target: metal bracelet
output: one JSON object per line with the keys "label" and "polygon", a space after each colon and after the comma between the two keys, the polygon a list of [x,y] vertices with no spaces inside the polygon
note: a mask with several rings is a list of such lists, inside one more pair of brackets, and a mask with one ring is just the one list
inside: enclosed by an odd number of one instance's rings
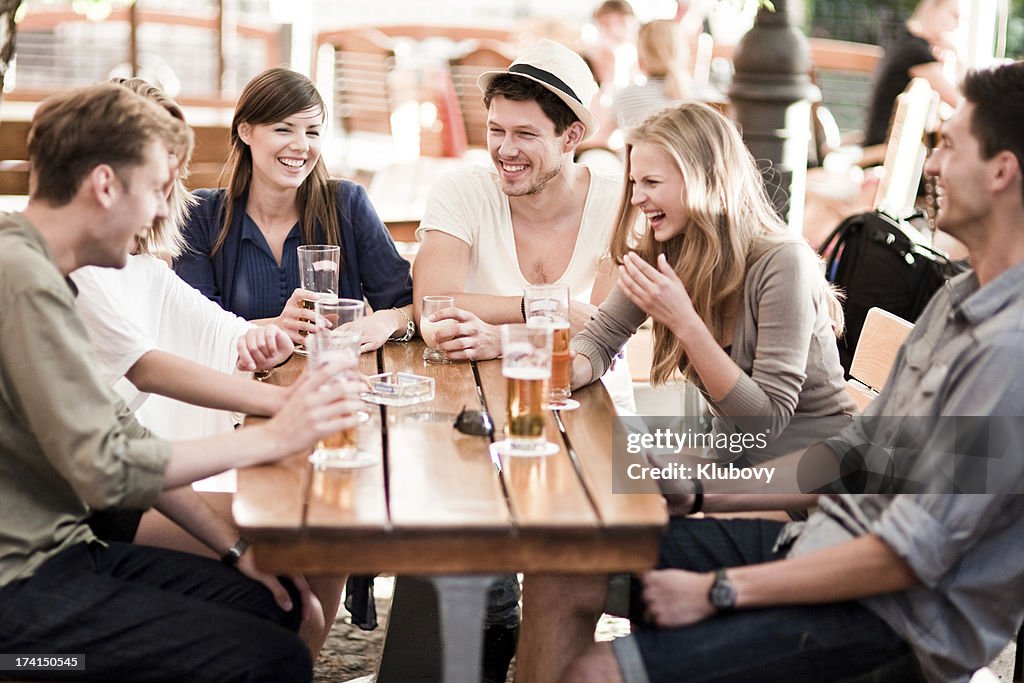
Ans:
{"label": "metal bracelet", "polygon": [[398,311],[406,320],[405,332],[403,336],[397,337],[393,336],[388,338],[391,341],[402,342],[406,342],[412,339],[416,331],[415,325],[411,317],[402,309],[398,308],[394,308],[390,310]]}

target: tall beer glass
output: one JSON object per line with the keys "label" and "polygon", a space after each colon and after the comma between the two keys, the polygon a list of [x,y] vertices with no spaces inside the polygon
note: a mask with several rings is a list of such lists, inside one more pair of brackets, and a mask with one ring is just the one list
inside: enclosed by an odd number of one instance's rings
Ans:
{"label": "tall beer glass", "polygon": [[[359,378],[359,362],[360,332],[340,326],[331,330],[324,326],[308,337],[310,362],[318,366],[330,363],[340,364],[341,368],[337,376],[338,380],[354,380]],[[340,431],[322,439],[318,443],[316,449],[309,459],[318,468],[356,468],[365,467],[375,464],[377,460],[372,454],[359,452],[359,426],[357,425]],[[324,301],[317,301],[317,308],[321,307]]]}
{"label": "tall beer glass", "polygon": [[578,408],[578,403],[568,400],[571,395],[571,369],[569,345],[570,337],[569,299],[570,295],[568,286],[563,284],[546,284],[544,285],[529,285],[524,290],[524,308],[527,318],[526,323],[529,327],[550,329],[552,333],[552,371],[549,387],[550,393],[549,398],[551,410]]}
{"label": "tall beer glass", "polygon": [[502,361],[502,370],[506,386],[506,434],[509,448],[514,451],[528,453],[545,451],[549,445],[545,438],[549,391],[548,385],[551,374],[552,334],[550,329],[542,327],[536,328],[520,325],[501,325]]}
{"label": "tall beer glass", "polygon": [[314,302],[315,320],[319,334],[320,328],[335,330],[340,329],[363,317],[365,312],[365,302],[358,300],[329,296],[320,298]]}
{"label": "tall beer glass", "polygon": [[439,310],[454,307],[454,296],[425,296],[422,301],[420,323],[419,327],[420,333],[427,347],[423,353],[423,360],[430,364],[446,364],[451,362],[443,350],[439,350],[436,336],[439,329],[449,323],[442,321],[430,321],[428,317]]}
{"label": "tall beer glass", "polygon": [[[301,288],[317,294],[336,296],[338,291],[340,264],[340,246],[334,245],[300,245],[297,249],[297,253]],[[315,299],[303,299],[302,307],[313,312]],[[295,349],[302,355],[306,352],[304,348],[299,347]],[[300,335],[306,336],[306,331],[300,329]]]}

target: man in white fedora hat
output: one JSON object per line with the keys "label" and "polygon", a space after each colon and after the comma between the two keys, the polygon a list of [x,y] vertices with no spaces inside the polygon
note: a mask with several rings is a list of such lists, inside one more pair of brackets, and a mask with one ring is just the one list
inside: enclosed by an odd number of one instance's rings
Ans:
{"label": "man in white fedora hat", "polygon": [[[424,295],[454,295],[455,307],[437,312],[434,319],[452,321],[439,332],[440,347],[452,359],[490,359],[500,355],[499,324],[525,322],[523,288],[529,284],[562,283],[570,287],[572,332],[579,332],[614,284],[615,270],[606,255],[622,189],[622,175],[595,171],[574,161],[577,147],[600,127],[589,106],[598,89],[589,67],[579,55],[559,43],[542,39],[523,52],[506,71],[485,72],[478,80],[488,112],[488,149],[494,167],[472,166],[441,176],[432,188],[416,238],[422,243],[414,264],[414,284],[417,318]],[[504,680],[518,630],[518,583],[509,576],[494,585],[487,617],[484,675],[487,680]],[[620,407],[633,409],[632,383],[625,362],[608,373],[617,377],[611,393]]]}
{"label": "man in white fedora hat", "polygon": [[[573,303],[570,313],[573,334],[579,331],[610,290],[616,276],[606,253],[621,194],[622,175],[588,168],[574,161],[576,149],[600,127],[589,106],[598,89],[588,66],[578,54],[556,42],[542,39],[523,52],[506,71],[485,72],[478,81],[488,113],[488,148],[493,166],[464,168],[440,177],[432,188],[416,238],[422,243],[413,268],[417,310],[423,295],[454,294],[456,307],[436,314],[434,318],[454,321],[439,334],[440,346],[452,359],[488,359],[500,355],[498,324],[524,322],[523,287],[532,284],[559,283],[568,285]],[[633,398],[627,368],[620,362],[618,383],[611,393],[620,407],[631,409]]]}

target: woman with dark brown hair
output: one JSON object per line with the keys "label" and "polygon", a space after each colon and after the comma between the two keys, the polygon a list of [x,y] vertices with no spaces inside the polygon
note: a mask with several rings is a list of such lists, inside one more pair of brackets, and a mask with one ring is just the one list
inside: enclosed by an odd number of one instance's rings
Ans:
{"label": "woman with dark brown hair", "polygon": [[412,286],[408,263],[399,254],[362,187],[351,182],[330,179],[321,154],[327,107],[310,79],[286,68],[272,68],[256,76],[243,90],[235,110],[230,133],[229,179],[226,189],[196,191],[198,202],[182,230],[188,249],[174,260],[176,273],[227,310],[256,323],[272,322],[284,329],[295,342],[302,342],[301,333],[315,330],[310,311],[302,307],[303,300],[316,300],[317,294],[298,289],[300,280],[296,248],[304,244],[340,244],[342,257],[338,296],[368,301],[375,312],[358,322],[363,336],[362,351],[376,349],[391,337],[411,338]]}

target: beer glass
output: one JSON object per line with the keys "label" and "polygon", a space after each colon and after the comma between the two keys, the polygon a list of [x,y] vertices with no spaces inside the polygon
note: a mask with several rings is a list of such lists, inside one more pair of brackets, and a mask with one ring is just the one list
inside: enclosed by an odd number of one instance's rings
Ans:
{"label": "beer glass", "polygon": [[[300,245],[297,249],[298,262],[301,288],[322,295],[337,295],[338,289],[340,262],[340,246],[334,245]],[[303,299],[301,306],[310,311],[314,310],[315,299]],[[301,354],[307,353],[303,347],[297,346],[295,350]],[[306,336],[307,331],[299,330],[300,336]]]}
{"label": "beer glass", "polygon": [[365,303],[359,300],[327,296],[314,301],[315,321],[318,335],[321,329],[334,330],[340,329],[363,317],[365,312]]}
{"label": "beer glass", "polygon": [[569,315],[570,295],[568,286],[563,284],[528,285],[524,290],[524,309],[526,316],[526,323],[529,327],[550,329],[552,333],[552,370],[549,388],[550,392],[549,401],[551,410],[567,410],[579,407],[578,402],[570,400],[571,392],[571,368],[569,344],[570,338],[570,320]]}
{"label": "beer glass", "polygon": [[423,353],[422,359],[430,364],[447,364],[451,362],[445,353],[437,347],[438,343],[436,336],[440,328],[448,324],[444,321],[433,322],[429,320],[429,316],[440,310],[454,306],[454,296],[423,296],[419,329],[422,337],[427,347]]}
{"label": "beer glass", "polygon": [[[331,362],[341,366],[337,376],[338,380],[355,380],[359,378],[359,358],[360,336],[359,332],[340,326],[334,329],[324,326],[308,337],[310,362],[319,367]],[[355,425],[320,440],[309,459],[317,468],[357,468],[370,466],[376,463],[376,459],[372,454],[359,452],[359,426]],[[318,300],[318,309],[322,302]]]}
{"label": "beer glass", "polygon": [[524,454],[548,452],[549,444],[545,438],[545,427],[547,416],[552,350],[552,331],[545,327],[530,327],[524,324],[501,325],[502,371],[506,386],[506,433],[508,450]]}

